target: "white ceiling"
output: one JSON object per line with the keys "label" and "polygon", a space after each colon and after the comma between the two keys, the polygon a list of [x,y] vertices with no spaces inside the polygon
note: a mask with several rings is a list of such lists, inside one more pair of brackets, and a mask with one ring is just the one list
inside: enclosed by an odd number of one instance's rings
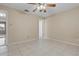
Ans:
{"label": "white ceiling", "polygon": [[43,17],[48,16],[49,16],[53,14],[58,13],[63,11],[70,10],[71,9],[79,6],[79,3],[57,3],[55,8],[50,7],[52,8],[47,8],[47,13],[41,13],[37,11],[38,12],[33,13],[32,10],[36,7],[34,5],[25,3],[7,3],[5,4],[5,3],[1,5],[4,5],[9,6],[9,7],[17,9],[17,10],[25,12],[24,10],[27,9],[31,12],[28,13],[33,14],[35,14],[41,16],[45,16]]}

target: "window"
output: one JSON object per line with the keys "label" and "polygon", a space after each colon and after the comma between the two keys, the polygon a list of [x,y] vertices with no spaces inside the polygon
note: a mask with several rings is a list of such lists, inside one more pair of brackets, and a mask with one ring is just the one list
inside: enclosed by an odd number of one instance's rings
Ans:
{"label": "window", "polygon": [[2,10],[0,13],[0,46],[3,45],[5,45],[6,41],[5,42],[6,30],[6,12],[5,14]]}

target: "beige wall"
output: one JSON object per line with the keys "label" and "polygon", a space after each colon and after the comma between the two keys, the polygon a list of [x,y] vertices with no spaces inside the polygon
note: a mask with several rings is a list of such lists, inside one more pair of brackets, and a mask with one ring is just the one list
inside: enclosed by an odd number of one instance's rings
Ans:
{"label": "beige wall", "polygon": [[0,6],[0,10],[7,10],[8,12],[8,31],[9,37],[8,35],[9,39],[8,40],[9,44],[12,43],[10,44],[15,43],[20,43],[18,42],[22,43],[20,42],[26,42],[37,38],[37,30],[38,26],[37,21],[38,23],[38,18],[36,16],[32,15],[28,15],[19,11],[18,11],[14,9],[3,6]]}
{"label": "beige wall", "polygon": [[54,39],[62,41],[71,42],[78,44],[79,44],[79,7],[77,8],[75,8],[71,10],[63,12],[53,15],[47,18],[49,19],[46,20],[46,24],[48,25],[46,25],[47,29],[46,32],[47,30],[47,37],[51,39]]}
{"label": "beige wall", "polygon": [[[62,12],[51,16],[46,19],[45,22],[45,33],[44,33],[46,37],[47,38],[54,39],[62,41],[71,42],[75,42],[73,43],[79,44],[79,8],[75,8],[69,11]],[[9,36],[7,37],[9,37],[8,41],[10,45],[10,43],[13,44],[11,43],[25,42],[30,41],[37,38],[38,36],[37,37],[38,33],[37,35],[38,32],[38,28],[37,30],[38,26],[38,19],[40,19],[36,16],[32,15],[28,15],[19,11],[18,11],[14,9],[3,6],[0,5],[0,10],[7,10],[8,12],[8,32]]]}

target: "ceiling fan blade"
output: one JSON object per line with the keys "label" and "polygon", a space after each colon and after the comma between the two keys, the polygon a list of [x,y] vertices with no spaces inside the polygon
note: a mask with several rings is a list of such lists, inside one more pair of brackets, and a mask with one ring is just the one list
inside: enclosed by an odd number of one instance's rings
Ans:
{"label": "ceiling fan blade", "polygon": [[45,8],[44,13],[46,13],[46,9]]}
{"label": "ceiling fan blade", "polygon": [[56,4],[49,4],[51,3],[47,4],[47,7],[56,7]]}
{"label": "ceiling fan blade", "polygon": [[30,11],[26,9],[24,11],[28,12]]}
{"label": "ceiling fan blade", "polygon": [[32,11],[34,12],[38,9],[36,8]]}
{"label": "ceiling fan blade", "polygon": [[42,12],[42,10],[38,10],[41,12]]}

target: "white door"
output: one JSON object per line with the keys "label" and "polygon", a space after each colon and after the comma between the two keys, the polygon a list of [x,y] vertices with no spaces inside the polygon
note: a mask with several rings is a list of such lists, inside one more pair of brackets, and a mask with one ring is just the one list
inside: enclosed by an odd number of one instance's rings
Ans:
{"label": "white door", "polygon": [[43,39],[44,37],[44,32],[45,24],[45,20],[44,19],[40,19],[39,22],[39,39]]}

